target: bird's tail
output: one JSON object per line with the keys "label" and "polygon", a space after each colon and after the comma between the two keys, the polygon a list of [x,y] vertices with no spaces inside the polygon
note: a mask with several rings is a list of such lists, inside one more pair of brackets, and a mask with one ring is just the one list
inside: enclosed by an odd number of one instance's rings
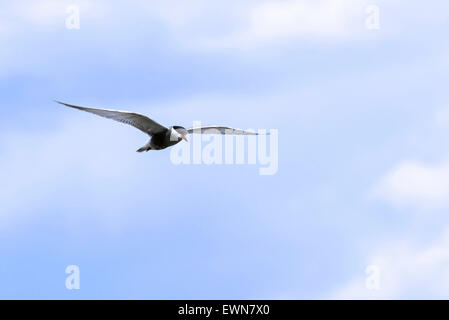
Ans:
{"label": "bird's tail", "polygon": [[146,151],[147,153],[150,149],[151,151],[151,147],[149,147],[145,146],[141,148],[136,151],[140,153]]}
{"label": "bird's tail", "polygon": [[142,152],[146,151],[147,153],[149,150],[153,150],[152,149],[150,145],[150,143],[149,141],[146,145],[137,150],[137,152],[141,153]]}

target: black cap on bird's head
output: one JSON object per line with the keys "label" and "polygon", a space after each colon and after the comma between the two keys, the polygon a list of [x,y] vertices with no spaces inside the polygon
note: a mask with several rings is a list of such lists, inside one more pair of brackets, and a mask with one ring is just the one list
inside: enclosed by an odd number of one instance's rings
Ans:
{"label": "black cap on bird's head", "polygon": [[186,137],[186,136],[188,133],[188,132],[184,127],[180,126],[172,126],[172,130],[173,129],[180,134],[181,138],[182,139],[186,141],[188,141]]}

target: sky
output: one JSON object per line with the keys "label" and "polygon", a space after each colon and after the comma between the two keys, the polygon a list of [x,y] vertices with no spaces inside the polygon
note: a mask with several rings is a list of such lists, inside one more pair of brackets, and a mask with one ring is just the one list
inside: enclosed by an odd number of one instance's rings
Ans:
{"label": "sky", "polygon": [[[0,299],[431,299],[449,299],[449,73],[449,5],[448,1],[324,0],[164,1],[21,0],[0,3]],[[193,122],[277,131],[278,168],[272,175],[260,175],[260,164],[173,164],[170,150],[135,153],[149,138],[136,129],[53,103],[54,99],[74,104],[144,113],[164,125],[190,126]],[[79,289],[67,286],[67,266],[77,266]]]}

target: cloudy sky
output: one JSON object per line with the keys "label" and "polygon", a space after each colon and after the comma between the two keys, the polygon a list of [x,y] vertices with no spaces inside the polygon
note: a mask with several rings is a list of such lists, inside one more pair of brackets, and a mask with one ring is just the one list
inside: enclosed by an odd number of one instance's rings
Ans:
{"label": "cloudy sky", "polygon": [[[24,0],[4,2],[0,5],[0,249],[0,298],[238,299],[363,298],[449,298],[449,94],[447,89],[449,66],[449,2],[440,0],[424,2],[399,0],[315,0],[179,1],[108,1]],[[173,165],[169,150],[139,154],[134,152],[148,141],[147,136],[132,128],[58,105],[52,99],[88,106],[130,110],[143,113],[164,124],[189,126],[194,121],[238,127],[278,130],[278,171],[273,175],[260,175],[258,165]],[[80,268],[80,290],[66,289],[66,267],[74,264]],[[73,15],[79,9],[79,28],[73,28]]]}

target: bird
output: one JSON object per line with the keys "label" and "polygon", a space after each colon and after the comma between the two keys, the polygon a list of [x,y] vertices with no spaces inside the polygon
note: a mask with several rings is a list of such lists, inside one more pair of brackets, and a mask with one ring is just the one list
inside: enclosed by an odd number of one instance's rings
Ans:
{"label": "bird", "polygon": [[164,126],[144,115],[137,113],[127,111],[123,111],[104,109],[84,107],[70,104],[55,100],[55,102],[65,106],[87,112],[133,126],[134,127],[149,135],[151,138],[145,145],[136,151],[140,153],[152,150],[162,150],[175,145],[183,140],[187,142],[188,140],[186,136],[189,134],[220,134],[225,135],[229,134],[234,135],[257,135],[259,133],[222,126],[204,126],[187,129],[181,126],[174,125],[168,128]]}

